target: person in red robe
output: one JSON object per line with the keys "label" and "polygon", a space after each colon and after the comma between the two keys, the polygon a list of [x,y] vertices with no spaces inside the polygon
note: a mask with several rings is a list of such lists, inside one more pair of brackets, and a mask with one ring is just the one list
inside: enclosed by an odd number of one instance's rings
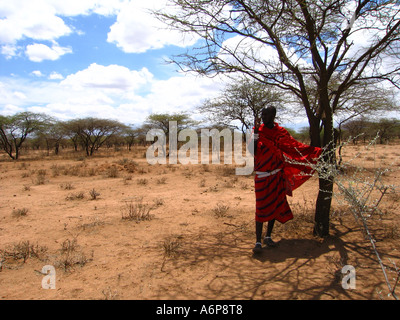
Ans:
{"label": "person in red robe", "polygon": [[268,222],[267,231],[263,243],[270,247],[276,246],[276,243],[271,239],[271,234],[276,220],[281,223],[285,223],[293,218],[292,212],[287,200],[287,195],[292,196],[292,192],[311,177],[313,170],[310,165],[315,164],[322,152],[321,148],[309,146],[295,140],[288,132],[288,131],[275,122],[276,108],[272,106],[262,110],[262,117],[263,124],[259,125],[259,121],[256,121],[253,138],[250,140],[249,147],[250,151],[254,148],[253,152],[254,158],[255,182],[256,210],[255,214],[256,228],[256,244],[253,250],[254,253],[259,253],[262,249],[261,241],[264,222]]}

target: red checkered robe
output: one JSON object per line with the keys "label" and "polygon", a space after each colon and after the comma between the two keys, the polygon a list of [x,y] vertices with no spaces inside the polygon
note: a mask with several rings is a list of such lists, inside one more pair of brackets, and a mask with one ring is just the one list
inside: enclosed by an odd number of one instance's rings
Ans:
{"label": "red checkered robe", "polygon": [[[297,141],[282,127],[276,123],[272,130],[262,124],[259,129],[259,137],[256,150],[254,166],[256,173],[265,172],[274,172],[270,176],[262,177],[262,174],[256,174],[255,179],[256,209],[256,221],[263,222],[269,221],[275,219],[280,222],[284,223],[292,219],[293,215],[286,197],[287,195],[291,196],[293,191],[301,185],[311,177],[312,170],[307,164],[315,164],[323,149],[306,145]],[[301,164],[294,164],[290,162],[293,161]]]}

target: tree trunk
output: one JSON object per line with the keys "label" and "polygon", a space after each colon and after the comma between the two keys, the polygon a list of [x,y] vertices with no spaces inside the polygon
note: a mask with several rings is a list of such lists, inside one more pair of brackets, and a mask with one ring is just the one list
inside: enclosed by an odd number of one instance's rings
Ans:
{"label": "tree trunk", "polygon": [[310,126],[309,131],[310,141],[310,145],[315,147],[319,147],[321,146],[320,131],[319,120],[317,119],[309,119],[309,124]]}
{"label": "tree trunk", "polygon": [[18,160],[19,158],[19,148],[15,143],[15,157],[12,159]]}
{"label": "tree trunk", "polygon": [[316,205],[315,217],[315,221],[313,233],[316,236],[321,237],[325,237],[329,235],[330,213],[331,204],[332,198],[333,185],[332,181],[319,177],[319,188],[320,190],[318,194]]}
{"label": "tree trunk", "polygon": [[[328,171],[336,161],[335,152],[335,140],[332,113],[329,107],[325,107],[325,118],[323,122],[324,127],[323,144],[325,149],[321,159],[325,164],[323,170],[320,174],[319,181],[319,191],[316,203],[314,231],[313,232],[315,236],[324,237],[329,236],[330,213],[333,191],[333,184],[334,178],[330,172]],[[328,102],[325,106],[329,106]]]}

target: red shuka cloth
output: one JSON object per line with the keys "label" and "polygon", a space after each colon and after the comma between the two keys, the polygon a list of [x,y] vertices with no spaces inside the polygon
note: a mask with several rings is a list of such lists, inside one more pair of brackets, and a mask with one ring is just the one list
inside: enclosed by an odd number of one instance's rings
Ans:
{"label": "red shuka cloth", "polygon": [[[255,171],[264,172],[270,172],[280,168],[280,171],[270,176],[262,178],[255,176],[256,210],[256,221],[265,222],[274,219],[284,223],[293,218],[291,210],[285,195],[292,195],[292,191],[299,187],[311,177],[312,169],[308,164],[315,164],[322,152],[322,149],[306,145],[297,141],[282,127],[276,123],[271,130],[262,124],[259,129],[259,136],[255,158]],[[293,161],[297,163],[290,163]]]}

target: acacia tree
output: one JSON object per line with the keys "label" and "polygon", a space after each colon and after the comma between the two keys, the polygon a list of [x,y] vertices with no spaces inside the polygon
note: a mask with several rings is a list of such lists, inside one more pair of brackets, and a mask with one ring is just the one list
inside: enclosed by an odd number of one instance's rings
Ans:
{"label": "acacia tree", "polygon": [[367,119],[363,116],[356,118],[348,121],[343,124],[343,128],[347,134],[348,136],[352,141],[354,145],[356,145],[360,136],[366,137],[367,133],[368,135],[372,135],[376,134],[370,129],[372,129],[372,125],[371,121]]}
{"label": "acacia tree", "polygon": [[[367,0],[268,0],[169,0],[169,6],[154,13],[171,28],[198,35],[200,45],[192,50],[171,59],[183,69],[205,75],[237,73],[244,74],[256,80],[291,92],[301,103],[307,116],[310,128],[311,145],[325,148],[323,156],[324,163],[334,164],[334,126],[333,117],[339,106],[343,95],[348,89],[360,82],[376,83],[384,81],[399,87],[399,63],[394,59],[399,53],[399,38],[400,24],[399,3],[394,0],[371,1]],[[332,198],[333,184],[333,177],[325,174],[319,177],[319,191],[316,204],[314,235],[323,236],[329,235],[329,215]],[[323,129],[322,139],[319,132]]]}
{"label": "acacia tree", "polygon": [[54,153],[58,156],[60,144],[62,140],[66,135],[65,127],[63,122],[52,118],[49,118],[45,124],[37,133],[39,138],[44,140],[46,145],[47,153],[49,155],[50,148],[54,148]]}
{"label": "acacia tree", "polygon": [[391,140],[397,137],[400,127],[400,120],[393,118],[383,118],[374,121],[370,119],[366,119],[365,117],[360,117],[349,121],[344,124],[343,128],[349,137],[351,137],[354,144],[356,144],[359,137],[362,136],[364,141],[368,138],[373,139],[375,136],[378,143],[382,144]]}
{"label": "acacia tree", "polygon": [[176,122],[176,129],[178,133],[181,130],[197,124],[197,122],[191,119],[187,113],[182,112],[178,113],[154,113],[149,115],[144,125],[148,128],[155,129],[159,129],[163,131],[167,140],[161,142],[162,150],[165,156],[166,152],[164,148],[165,144],[169,142],[170,126],[170,122]]}
{"label": "acacia tree", "polygon": [[22,112],[11,116],[0,116],[0,147],[9,155],[11,159],[16,160],[19,158],[21,146],[25,141],[28,136],[34,133],[39,131],[44,125],[47,121],[47,117],[43,114],[28,112]]}
{"label": "acacia tree", "polygon": [[227,85],[222,91],[218,97],[204,101],[202,105],[198,108],[200,112],[206,114],[211,122],[226,126],[230,126],[233,121],[239,121],[240,125],[240,129],[244,133],[253,127],[255,117],[260,117],[261,109],[271,104],[277,105],[283,105],[283,94],[260,82],[246,79],[241,80]]}
{"label": "acacia tree", "polygon": [[146,124],[153,128],[155,128],[163,130],[167,137],[169,135],[170,125],[170,121],[177,121],[177,127],[178,131],[189,127],[196,124],[196,122],[190,118],[190,116],[186,113],[182,112],[180,113],[154,113],[149,115],[146,120]]}
{"label": "acacia tree", "polygon": [[88,118],[78,119],[71,120],[65,125],[68,130],[69,136],[75,139],[79,138],[86,152],[86,156],[92,156],[94,152],[110,138],[114,135],[118,134],[121,130],[125,128],[126,126],[117,121],[113,120],[101,119],[89,117]]}
{"label": "acacia tree", "polygon": [[395,136],[398,131],[400,125],[400,121],[398,119],[390,118],[392,119],[383,118],[378,121],[378,122],[374,124],[375,130],[376,130],[379,137],[379,144],[383,144],[388,141]]}
{"label": "acacia tree", "polygon": [[128,149],[130,152],[132,147],[132,146],[137,138],[139,137],[140,133],[139,129],[137,127],[136,129],[132,127],[126,127],[121,133],[125,142],[127,143]]}
{"label": "acacia tree", "polygon": [[77,132],[79,131],[79,128],[78,123],[75,118],[72,120],[66,121],[61,124],[63,132],[64,132],[66,137],[68,137],[71,141],[73,145],[74,149],[74,151],[78,151],[79,140],[79,136]]}
{"label": "acacia tree", "polygon": [[395,91],[391,90],[366,83],[361,83],[348,89],[342,96],[335,114],[335,120],[338,125],[339,134],[340,136],[341,129],[347,122],[360,117],[367,117],[375,119],[380,116],[384,115],[388,112],[398,110],[399,106],[396,100]]}

